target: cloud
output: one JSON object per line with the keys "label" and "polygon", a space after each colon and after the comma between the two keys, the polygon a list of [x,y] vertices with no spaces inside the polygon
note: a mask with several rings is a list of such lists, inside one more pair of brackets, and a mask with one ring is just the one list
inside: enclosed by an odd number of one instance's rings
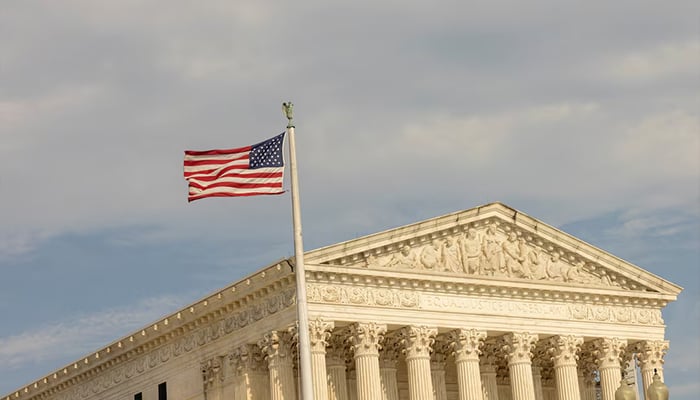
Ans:
{"label": "cloud", "polygon": [[10,233],[0,231],[0,261],[6,260],[11,258],[20,257],[29,254],[43,243],[44,241],[52,236],[49,232],[36,231],[14,232]]}
{"label": "cloud", "polygon": [[603,74],[612,81],[619,83],[643,83],[656,82],[662,80],[676,80],[684,78],[697,78],[697,72],[700,68],[700,41],[694,40],[686,42],[666,43],[638,51],[627,52],[612,57],[603,68]]}
{"label": "cloud", "polygon": [[97,349],[110,341],[118,339],[115,335],[124,335],[169,312],[182,305],[182,299],[174,296],[163,296],[143,299],[133,305],[104,310],[96,313],[69,317],[60,322],[48,323],[30,330],[8,337],[0,338],[0,364],[8,371],[32,365],[55,365],[60,362],[66,363],[72,359]]}

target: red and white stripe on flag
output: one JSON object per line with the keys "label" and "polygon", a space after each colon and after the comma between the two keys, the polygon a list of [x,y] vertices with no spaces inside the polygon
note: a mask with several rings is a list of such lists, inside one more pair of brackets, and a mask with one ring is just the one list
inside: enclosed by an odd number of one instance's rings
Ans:
{"label": "red and white stripe on flag", "polygon": [[284,133],[255,145],[223,150],[193,151],[189,150],[185,151],[184,166],[184,177],[189,183],[188,202],[208,197],[224,197],[239,196],[272,195],[284,193],[283,184],[284,163],[282,150],[284,137]]}

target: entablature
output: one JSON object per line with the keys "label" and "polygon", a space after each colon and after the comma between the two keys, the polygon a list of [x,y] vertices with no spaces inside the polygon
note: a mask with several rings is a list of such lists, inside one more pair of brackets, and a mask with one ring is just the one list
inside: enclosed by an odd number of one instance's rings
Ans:
{"label": "entablature", "polygon": [[419,273],[403,271],[381,271],[362,269],[351,269],[339,270],[335,267],[306,264],[307,284],[332,284],[406,290],[433,294],[438,293],[475,296],[490,298],[497,298],[527,300],[541,300],[584,303],[600,305],[629,305],[652,308],[663,308],[675,297],[654,292],[639,292],[627,291],[614,288],[594,288],[578,285],[564,285],[554,282],[524,282],[520,280],[488,277],[457,277],[447,274],[437,274],[427,275]]}

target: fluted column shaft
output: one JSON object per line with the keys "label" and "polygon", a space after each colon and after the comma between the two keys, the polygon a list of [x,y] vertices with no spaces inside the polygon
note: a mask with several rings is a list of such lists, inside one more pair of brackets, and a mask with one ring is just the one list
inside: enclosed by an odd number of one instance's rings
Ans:
{"label": "fluted column shaft", "polygon": [[341,334],[336,335],[332,335],[329,340],[329,346],[327,349],[326,362],[326,366],[328,373],[328,396],[329,400],[348,400],[347,378],[345,358],[346,353],[345,342],[345,336]]}
{"label": "fluted column shaft", "polygon": [[396,375],[397,371],[397,367],[390,367],[385,365],[380,367],[380,371],[382,388],[382,400],[399,400],[398,387]]}
{"label": "fluted column shaft", "polygon": [[379,368],[379,350],[386,331],[386,325],[382,325],[373,323],[357,323],[350,326],[350,335],[349,339],[354,352],[355,368],[357,383],[357,400],[375,400],[380,399],[382,395],[381,384],[381,378]]}
{"label": "fluted column shaft", "polygon": [[621,370],[621,362],[623,353],[627,345],[627,341],[616,338],[602,338],[596,340],[594,343],[596,347],[595,353],[597,360],[600,378],[602,400],[615,400],[615,392],[619,386],[622,377]]}
{"label": "fluted column shaft", "polygon": [[257,345],[247,344],[234,349],[229,356],[230,364],[234,377],[233,390],[234,394],[233,398],[237,400],[266,400],[270,398],[268,369],[264,362],[262,353]]}
{"label": "fluted column shaft", "polygon": [[[459,400],[482,400],[483,396],[483,392],[479,362],[479,358],[484,341],[486,337],[486,332],[473,329],[469,330],[463,329],[460,329],[449,332],[448,338],[455,360],[457,372]],[[494,371],[494,385],[495,383],[495,369]]]}
{"label": "fluted column shaft", "polygon": [[347,387],[346,366],[343,364],[327,364],[328,374],[328,396],[329,400],[348,400]]}
{"label": "fluted column shaft", "polygon": [[451,349],[448,340],[444,335],[435,341],[430,358],[430,364],[433,392],[433,400],[447,400],[446,373],[445,369],[447,357],[451,354]]}
{"label": "fluted column shaft", "polygon": [[533,380],[535,392],[535,400],[544,400],[544,396],[542,384],[541,367],[533,365],[532,368],[533,376]]}
{"label": "fluted column shaft", "polygon": [[556,336],[549,339],[548,344],[548,351],[553,361],[558,398],[562,400],[580,400],[581,398],[577,368],[578,353],[583,342],[583,338],[569,335],[567,336]]}
{"label": "fluted column shaft", "polygon": [[504,348],[508,362],[509,374],[513,400],[535,400],[535,392],[531,365],[532,351],[538,339],[538,335],[525,332],[508,334],[504,336]]}
{"label": "fluted column shaft", "polygon": [[498,400],[497,368],[496,365],[497,359],[500,354],[500,346],[496,343],[491,342],[489,343],[485,343],[482,348],[482,353],[480,357],[480,377],[483,383],[483,386],[488,400]]}
{"label": "fluted column shaft", "polygon": [[356,372],[354,369],[347,372],[347,384],[348,400],[358,400],[357,388],[358,384],[357,383]]}
{"label": "fluted column shaft", "polygon": [[270,397],[271,400],[285,400],[296,399],[295,376],[294,378],[293,360],[291,350],[291,336],[289,333],[280,331],[271,331],[259,342],[259,346],[266,357],[268,362],[269,375]]}
{"label": "fluted column shaft", "polygon": [[433,389],[433,400],[447,400],[446,382],[445,375],[445,363],[431,362],[431,381]]}
{"label": "fluted column shaft", "polygon": [[577,372],[578,376],[579,388],[581,400],[595,400],[595,389],[590,378],[586,376],[586,374],[583,370],[579,369]]}
{"label": "fluted column shaft", "polygon": [[357,380],[357,400],[364,400],[377,399],[381,394],[381,379],[377,357],[369,355],[355,356]]}
{"label": "fluted column shaft", "polygon": [[332,331],[334,327],[334,323],[319,318],[314,320],[309,321],[309,334],[312,371],[313,394],[315,400],[328,400],[328,377],[326,365],[326,347],[328,346]]}
{"label": "fluted column shaft", "polygon": [[648,399],[646,391],[649,386],[652,382],[655,368],[662,381],[664,380],[663,372],[664,356],[669,348],[669,341],[646,341],[639,344],[638,348],[637,359],[639,363],[641,371],[643,390],[645,399]]}
{"label": "fluted column shaft", "polygon": [[433,327],[419,326],[410,326],[400,329],[399,334],[400,342],[404,350],[405,354],[408,375],[409,397],[410,400],[424,400],[433,398],[433,391],[430,364],[430,353],[437,333],[437,329]]}
{"label": "fluted column shaft", "polygon": [[385,343],[381,352],[379,360],[380,364],[380,370],[382,390],[382,400],[399,400],[399,396],[397,378],[397,364],[399,356],[401,352],[400,346],[396,338],[386,338]]}
{"label": "fluted column shaft", "polygon": [[481,373],[480,373],[482,382],[486,392],[488,400],[498,400],[498,394],[497,373],[495,365],[481,365],[480,368]]}

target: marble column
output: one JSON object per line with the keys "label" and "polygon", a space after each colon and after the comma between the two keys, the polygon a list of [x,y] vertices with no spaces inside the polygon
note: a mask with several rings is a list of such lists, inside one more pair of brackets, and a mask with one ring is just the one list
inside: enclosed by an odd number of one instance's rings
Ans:
{"label": "marble column", "polygon": [[430,353],[437,334],[437,329],[433,327],[421,326],[409,326],[403,328],[397,333],[404,352],[407,366],[409,395],[409,400],[422,400],[431,399],[433,395],[432,381],[430,367]]}
{"label": "marble column", "polygon": [[433,400],[447,400],[447,392],[445,372],[446,360],[451,351],[448,343],[444,337],[441,337],[436,339],[430,358],[431,379],[433,390]]}
{"label": "marble column", "polygon": [[376,400],[381,398],[381,380],[379,368],[379,350],[387,329],[386,325],[373,323],[355,323],[349,327],[349,339],[354,356],[356,377],[357,381],[357,400]]}
{"label": "marble column", "polygon": [[[481,331],[474,329],[458,329],[448,333],[447,337],[455,360],[457,372],[459,400],[482,400],[483,394],[483,390],[481,379],[481,373],[479,365],[481,350],[487,335],[485,331]],[[495,368],[493,372],[494,384],[495,382]]]}
{"label": "marble column", "polygon": [[548,352],[553,362],[554,368],[556,386],[559,399],[568,400],[581,400],[581,395],[579,385],[577,370],[577,366],[578,354],[584,338],[570,335],[551,337],[548,341]]}
{"label": "marble column", "polygon": [[621,370],[621,363],[622,357],[627,345],[627,341],[622,339],[614,338],[602,338],[594,340],[596,358],[600,377],[601,393],[602,400],[615,400],[615,392],[619,386],[622,377]]}
{"label": "marble column", "polygon": [[270,400],[285,400],[296,399],[295,379],[292,350],[292,336],[289,332],[279,331],[271,331],[265,335],[258,345],[261,349],[268,363],[269,374]]}
{"label": "marble column", "polygon": [[533,382],[535,393],[535,400],[543,400],[544,398],[542,383],[541,367],[533,363],[532,368],[533,378]]}
{"label": "marble column", "polygon": [[206,361],[201,364],[201,369],[203,381],[203,389],[204,395],[207,400],[223,400],[223,384],[224,380],[223,367],[223,356],[217,356]]}
{"label": "marble column", "polygon": [[482,353],[480,357],[480,377],[487,396],[486,396],[488,400],[498,400],[497,365],[498,354],[500,350],[498,345],[494,342],[486,342],[482,348]]}
{"label": "marble column", "polygon": [[334,327],[334,323],[319,318],[314,320],[309,320],[309,335],[312,370],[313,394],[315,400],[328,400],[328,378],[326,366],[326,351],[332,331]]}
{"label": "marble column", "polygon": [[346,358],[345,337],[342,335],[332,335],[329,340],[329,346],[327,350],[326,360],[328,373],[328,396],[329,400],[349,400],[347,384],[346,363]]}
{"label": "marble column", "polygon": [[[347,384],[348,400],[358,400],[357,381],[357,375],[353,365],[353,369],[349,369],[347,373]],[[354,359],[353,362],[354,365]]]}
{"label": "marble column", "polygon": [[533,351],[532,364],[533,382],[535,390],[535,400],[544,400],[543,382],[543,369],[551,364],[550,356],[548,355],[546,345],[540,342]]}
{"label": "marble column", "polygon": [[591,342],[585,342],[582,346],[578,362],[579,384],[582,400],[596,400],[596,395],[595,378],[598,367],[597,364],[597,359],[595,355],[595,344]]}
{"label": "marble column", "polygon": [[642,385],[645,399],[648,399],[646,391],[649,386],[652,382],[655,368],[658,374],[663,382],[663,371],[664,357],[669,348],[669,341],[646,341],[638,344],[637,349],[637,357],[640,367],[642,379]]}
{"label": "marble column", "polygon": [[397,365],[398,359],[401,353],[400,346],[396,338],[386,338],[379,357],[382,392],[381,400],[399,400],[399,395],[397,379]]}
{"label": "marble column", "polygon": [[260,350],[256,345],[251,344],[247,344],[238,347],[233,350],[229,356],[229,364],[232,370],[234,385],[233,391],[234,393],[233,398],[237,400],[266,400],[270,398],[268,368],[264,361],[263,356]]}
{"label": "marble column", "polygon": [[512,400],[535,400],[535,395],[533,378],[531,366],[532,351],[538,339],[538,335],[525,332],[507,334],[503,336],[503,349],[507,358],[512,396]]}

